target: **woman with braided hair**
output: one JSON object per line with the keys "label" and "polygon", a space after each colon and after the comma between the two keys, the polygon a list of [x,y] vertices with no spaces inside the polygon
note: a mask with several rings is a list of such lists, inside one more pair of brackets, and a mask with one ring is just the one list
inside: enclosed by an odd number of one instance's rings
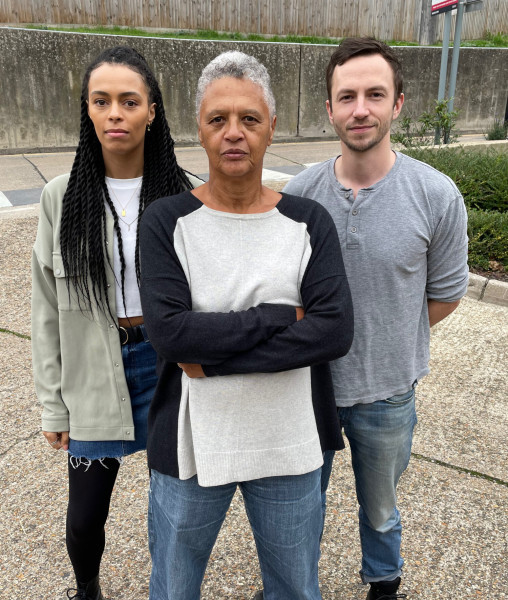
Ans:
{"label": "woman with braided hair", "polygon": [[39,225],[33,252],[32,327],[33,370],[37,395],[43,406],[42,427],[44,436],[53,449],[68,452],[69,494],[66,531],[67,548],[78,586],[67,590],[67,597],[83,600],[103,600],[99,582],[99,567],[105,543],[104,526],[108,515],[111,495],[122,458],[146,447],[148,407],[156,385],[155,354],[144,329],[138,286],[140,271],[138,242],[139,220],[145,208],[157,198],[181,193],[203,182],[184,171],[177,163],[159,86],[145,60],[136,50],[128,47],[116,47],[103,51],[87,68],[82,87],[79,143],[70,175],[60,176],[48,183],[42,192]]}

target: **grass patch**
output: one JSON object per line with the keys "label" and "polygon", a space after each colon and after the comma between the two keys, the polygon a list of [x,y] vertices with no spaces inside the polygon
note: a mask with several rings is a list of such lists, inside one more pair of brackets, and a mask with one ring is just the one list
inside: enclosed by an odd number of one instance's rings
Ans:
{"label": "grass patch", "polygon": [[11,334],[17,337],[24,339],[31,340],[31,337],[28,335],[22,334],[8,329],[2,328],[0,328],[0,333],[6,333]]}
{"label": "grass patch", "polygon": [[452,469],[458,472],[467,474],[471,476],[487,480],[488,481],[508,487],[508,482],[498,478],[473,470],[462,467],[457,466],[440,460],[431,458],[417,453],[411,452],[411,456],[418,460],[422,460],[429,463],[438,465],[443,467]]}
{"label": "grass patch", "polygon": [[[68,27],[60,26],[52,26],[29,24],[24,27],[31,29],[99,34],[180,39],[216,40],[229,41],[253,41],[308,44],[338,45],[342,38],[289,35],[284,36],[255,34],[247,34],[236,32],[218,32],[214,30],[150,30],[127,27],[113,26],[109,27],[101,26]],[[484,38],[477,40],[460,41],[462,47],[508,47],[508,34],[486,32]],[[387,40],[386,43],[391,46],[419,46],[418,42],[412,42],[396,40]],[[442,46],[441,41],[433,46]]]}
{"label": "grass patch", "polygon": [[474,40],[470,40],[461,42],[461,47],[508,47],[508,34],[499,32],[499,33],[494,34],[488,31],[487,31],[482,39]]}
{"label": "grass patch", "polygon": [[273,36],[257,34],[245,34],[237,32],[218,32],[214,30],[200,30],[192,31],[182,30],[178,31],[158,30],[149,30],[115,26],[111,27],[96,26],[72,27],[50,26],[38,25],[30,24],[25,27],[30,29],[98,34],[164,38],[175,39],[190,39],[220,41],[273,42],[286,43],[319,44],[336,45],[340,42],[340,38],[332,38],[313,36],[303,36],[291,35],[283,36],[273,35]]}

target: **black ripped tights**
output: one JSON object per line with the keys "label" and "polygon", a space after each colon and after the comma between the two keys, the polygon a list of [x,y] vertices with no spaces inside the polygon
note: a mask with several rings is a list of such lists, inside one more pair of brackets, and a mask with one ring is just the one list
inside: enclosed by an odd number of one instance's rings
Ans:
{"label": "black ripped tights", "polygon": [[81,464],[76,468],[71,465],[70,460],[68,465],[69,475],[69,500],[67,513],[66,534],[66,541],[68,553],[78,582],[86,583],[99,574],[100,564],[105,545],[105,532],[104,527],[108,516],[111,496],[119,468],[119,461],[113,458],[106,458],[101,461],[95,460],[88,466],[88,462]]}

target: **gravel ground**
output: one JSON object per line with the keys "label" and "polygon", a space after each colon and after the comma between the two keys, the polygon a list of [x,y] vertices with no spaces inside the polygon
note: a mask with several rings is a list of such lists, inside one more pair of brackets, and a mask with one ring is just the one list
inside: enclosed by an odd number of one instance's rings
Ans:
{"label": "gravel ground", "polygon": [[[399,502],[404,524],[403,552],[406,562],[403,589],[410,599],[431,600],[453,598],[500,600],[508,598],[506,575],[508,571],[508,486],[506,385],[507,381],[508,308],[482,303],[466,298],[452,316],[432,330],[432,371],[417,388],[418,420],[411,462],[399,485]],[[29,335],[30,255],[37,219],[30,217],[0,220],[0,276],[2,367],[0,374],[1,429],[0,448],[0,537],[3,557],[0,575],[0,599],[18,600],[31,597],[47,600],[64,600],[66,588],[74,583],[65,547],[64,526],[67,493],[65,456],[50,449],[39,431],[40,408],[35,397],[31,375],[30,340],[13,334]],[[147,600],[150,565],[145,526],[148,477],[144,452],[128,458],[120,473],[107,530],[107,543],[102,570],[103,590],[111,600]],[[336,457],[330,486],[329,507],[323,540],[320,576],[324,600],[361,600],[367,591],[359,582],[360,555],[353,481],[347,449]],[[249,599],[261,584],[253,540],[240,499],[237,493],[215,548],[203,584],[202,600]]]}

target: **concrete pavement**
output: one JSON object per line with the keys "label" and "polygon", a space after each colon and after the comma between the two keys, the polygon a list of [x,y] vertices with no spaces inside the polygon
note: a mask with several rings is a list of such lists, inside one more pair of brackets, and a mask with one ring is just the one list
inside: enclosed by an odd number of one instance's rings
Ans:
{"label": "concrete pavement", "polygon": [[[442,600],[455,597],[470,600],[507,600],[508,457],[506,400],[508,352],[508,307],[482,303],[466,297],[455,313],[433,329],[431,338],[432,372],[417,387],[418,424],[413,447],[413,457],[399,487],[399,502],[404,524],[403,554],[406,561],[403,590],[411,600]],[[1,362],[0,381],[0,537],[3,557],[0,573],[0,599],[21,600],[30,597],[48,600],[64,600],[66,588],[73,584],[71,567],[65,551],[66,465],[64,454],[51,450],[40,433],[40,409],[32,386],[30,354],[30,255],[36,229],[36,209],[9,210],[11,217],[0,219],[0,296],[2,309],[0,319]],[[144,452],[125,460],[114,494],[102,571],[104,591],[111,600],[147,600],[150,562],[146,541],[147,472]],[[323,539],[320,575],[324,600],[363,600],[367,591],[359,582],[360,555],[353,479],[347,449],[336,457],[330,487],[327,522]],[[202,600],[249,600],[261,583],[255,549],[241,499],[236,495],[211,558],[203,588]]]}
{"label": "concrete pavement", "polygon": [[[74,152],[58,152],[54,153],[14,155],[0,155],[0,206],[20,206],[38,202],[44,184],[57,175],[70,171],[74,157]],[[286,182],[309,164],[309,156],[314,163],[329,158],[338,152],[339,144],[334,141],[313,143],[311,152],[308,145],[299,143],[273,144],[265,156],[263,180],[273,182]],[[180,165],[187,170],[205,179],[208,177],[208,161],[205,151],[199,146],[176,147],[176,154]]]}
{"label": "concrete pavement", "polygon": [[[508,596],[508,463],[506,394],[508,375],[508,306],[481,302],[467,296],[453,314],[433,329],[431,337],[432,371],[417,388],[418,425],[415,432],[412,460],[399,485],[399,501],[404,523],[403,554],[406,561],[403,589],[410,600],[442,600],[454,597],[469,600],[506,600]],[[29,598],[64,600],[66,588],[73,585],[71,568],[65,551],[66,465],[64,454],[51,450],[40,434],[40,410],[32,385],[30,351],[30,255],[37,224],[38,204],[0,208],[0,340],[2,348],[0,378],[0,537],[3,557],[0,573],[0,598],[14,600]],[[147,600],[150,561],[146,543],[147,473],[144,452],[127,459],[120,472],[107,529],[107,544],[103,562],[102,577],[105,594],[113,600]],[[360,555],[353,479],[347,449],[337,455],[331,480],[327,520],[323,539],[320,576],[323,600],[363,600],[367,590],[359,582]],[[210,560],[203,588],[202,600],[249,600],[261,583],[255,549],[241,499],[236,495]],[[72,153],[10,157],[0,157],[0,189],[9,190],[40,189],[44,180],[70,169]],[[310,157],[317,162],[338,153],[336,141],[316,144],[278,144],[271,147],[264,166],[270,171],[298,168]],[[206,173],[206,158],[201,148],[178,148],[180,164],[196,173]],[[271,180],[270,184],[278,190],[283,183]]]}
{"label": "concrete pavement", "polygon": [[[12,155],[0,155],[0,218],[6,218],[20,210],[27,214],[36,211],[42,189],[46,182],[56,176],[70,171],[74,157],[74,151],[52,153]],[[279,191],[295,175],[313,163],[320,162],[340,153],[340,143],[336,141],[315,141],[309,142],[275,143],[267,150],[264,161],[263,182]],[[468,295],[480,301],[508,305],[508,284],[471,274]],[[208,161],[205,151],[199,146],[176,146],[177,159],[182,167],[206,180],[208,176]],[[508,148],[508,142],[487,142],[482,135],[468,135],[460,137],[459,142],[463,145],[500,146]]]}
{"label": "concrete pavement", "polygon": [[[74,151],[60,152],[32,153],[9,155],[0,153],[0,207],[20,206],[38,202],[44,184],[56,176],[70,171],[74,156]],[[263,178],[264,182],[286,182],[293,176],[310,164],[325,160],[340,153],[340,142],[334,140],[281,143],[274,143],[268,150],[265,156]],[[199,146],[176,146],[176,155],[180,165],[189,171],[205,179],[208,177],[208,162],[205,151]],[[463,135],[459,139],[461,145],[480,145],[484,147],[504,145],[508,149],[508,143],[504,141],[487,142],[482,135]]]}

